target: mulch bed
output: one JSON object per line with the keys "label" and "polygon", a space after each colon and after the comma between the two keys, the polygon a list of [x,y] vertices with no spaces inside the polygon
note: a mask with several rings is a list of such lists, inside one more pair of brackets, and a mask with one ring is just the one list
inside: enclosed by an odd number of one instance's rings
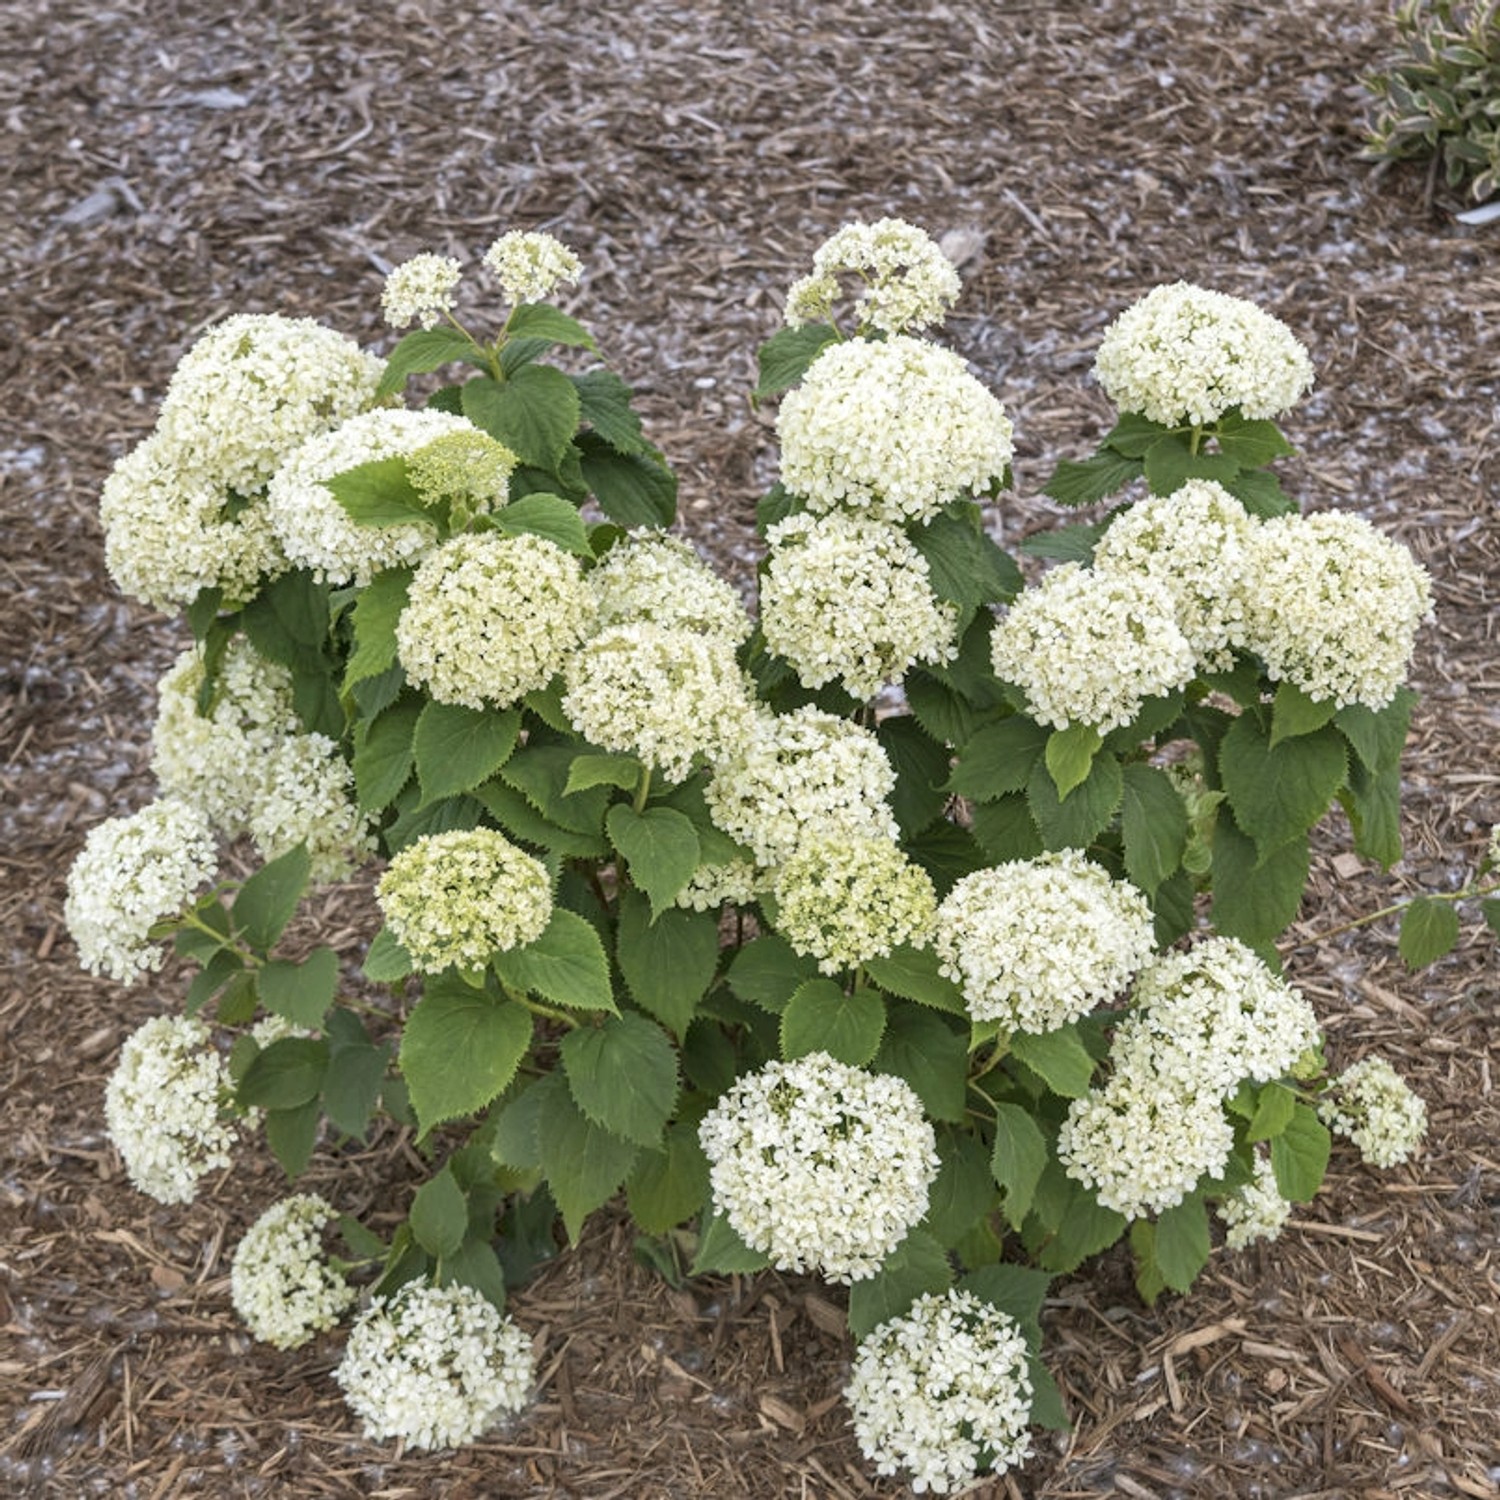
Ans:
{"label": "mulch bed", "polygon": [[[724,570],[748,586],[757,554],[750,507],[775,470],[768,414],[749,405],[754,347],[777,326],[780,292],[839,223],[893,212],[950,238],[967,286],[946,336],[1005,401],[1017,427],[1016,491],[1000,507],[1007,542],[1057,518],[1038,492],[1057,456],[1083,457],[1110,419],[1087,370],[1104,324],[1153,284],[1182,277],[1253,299],[1291,324],[1315,355],[1320,385],[1285,423],[1300,452],[1280,469],[1306,507],[1353,507],[1410,545],[1434,574],[1437,608],[1413,674],[1423,694],[1408,754],[1407,858],[1389,875],[1348,857],[1348,830],[1330,821],[1287,964],[1321,1012],[1336,1066],[1378,1049],[1429,1101],[1432,1135],[1417,1164],[1377,1174],[1340,1149],[1327,1188],[1274,1246],[1216,1258],[1195,1293],[1143,1309],[1118,1252],[1055,1286],[1045,1317],[1049,1354],[1075,1425],[983,1495],[1006,1496],[1500,1496],[1500,1129],[1495,948],[1472,929],[1455,955],[1416,975],[1396,960],[1392,922],[1326,935],[1401,896],[1463,885],[1500,813],[1495,495],[1500,477],[1500,296],[1496,228],[1463,229],[1415,166],[1379,176],[1358,159],[1362,74],[1392,42],[1383,7],[1126,0],[985,6],[705,0],[559,0],[543,5],[327,0],[0,0],[0,105],[10,149],[0,155],[2,619],[0,638],[0,1331],[0,1490],[42,1495],[845,1497],[900,1494],[863,1464],[838,1397],[849,1363],[836,1288],[772,1274],[671,1286],[632,1260],[629,1224],[609,1211],[513,1299],[545,1372],[538,1402],[509,1429],[458,1454],[411,1455],[360,1439],[329,1378],[336,1339],[287,1356],[251,1343],[228,1309],[227,1262],[240,1233],[284,1187],[265,1151],[250,1150],[188,1210],[164,1209],[130,1189],[102,1130],[102,1090],[123,1036],[181,995],[172,972],[127,992],[81,974],[61,921],[63,876],[89,827],[150,797],[146,742],[155,680],[184,641],[181,627],[121,600],[104,573],[95,497],[109,465],[148,429],[170,365],[202,326],[235,310],[313,315],[382,348],[381,271],[422,248],[474,258],[504,228],[550,228],[578,249],[589,272],[575,307],[640,396],[651,434],[681,473],[684,527]],[[320,1152],[309,1177],[352,1209],[399,1210],[412,1172],[410,1140],[388,1131],[354,1162]],[[333,890],[318,921],[352,959],[360,952],[359,892]]]}

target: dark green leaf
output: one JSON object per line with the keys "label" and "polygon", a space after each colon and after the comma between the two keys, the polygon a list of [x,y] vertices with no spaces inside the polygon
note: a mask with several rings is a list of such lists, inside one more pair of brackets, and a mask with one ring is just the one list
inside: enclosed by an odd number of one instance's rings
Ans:
{"label": "dark green leaf", "polygon": [[363,1038],[363,1029],[359,1028],[362,1040],[346,1041],[335,1038],[330,1041],[330,1062],[323,1089],[323,1105],[329,1119],[337,1129],[356,1139],[363,1138],[385,1079],[390,1054],[385,1046],[376,1047]]}
{"label": "dark green leaf", "polygon": [[511,338],[531,338],[543,340],[550,344],[597,350],[593,338],[579,322],[548,303],[521,303],[514,307],[505,325],[506,335]]}
{"label": "dark green leaf", "polygon": [[763,1269],[770,1264],[769,1254],[748,1247],[723,1216],[705,1211],[705,1218],[700,1228],[697,1252],[689,1271],[690,1276],[709,1274],[746,1274]]}
{"label": "dark green leaf", "polygon": [[417,1190],[409,1212],[409,1222],[417,1242],[435,1259],[454,1254],[463,1242],[468,1226],[468,1211],[465,1196],[454,1179],[451,1169],[446,1167]]}
{"label": "dark green leaf", "polygon": [[678,1087],[676,1051],[663,1029],[645,1017],[629,1013],[607,1017],[600,1026],[579,1026],[563,1036],[560,1047],[562,1065],[575,1103],[591,1121],[627,1140],[654,1149],[677,1101]]}
{"label": "dark green leaf", "polygon": [[1293,1091],[1280,1082],[1270,1082],[1258,1091],[1256,1106],[1248,1126],[1246,1140],[1253,1142],[1268,1140],[1281,1134],[1293,1118],[1297,1101]]}
{"label": "dark green leaf", "polygon": [[318,1125],[321,1114],[320,1101],[315,1097],[298,1106],[268,1110],[265,1119],[266,1141],[289,1181],[296,1179],[306,1167],[315,1145]]}
{"label": "dark green leaf", "polygon": [[1019,715],[981,726],[963,743],[947,789],[980,802],[992,801],[1004,795],[1024,790],[1050,739],[1049,731],[1028,718]]}
{"label": "dark green leaf", "polygon": [[642,436],[641,421],[630,405],[632,390],[621,378],[609,371],[599,370],[569,377],[580,396],[580,420],[593,430],[602,440],[619,453],[645,452],[649,447]]}
{"label": "dark green leaf", "polygon": [[578,426],[581,404],[578,390],[565,374],[551,367],[531,364],[517,370],[502,384],[484,376],[467,382],[462,389],[463,415],[515,453],[523,462],[550,472],[558,465]]}
{"label": "dark green leaf", "polygon": [[587,529],[576,507],[565,499],[553,494],[536,492],[514,500],[500,510],[491,513],[491,520],[497,529],[511,535],[530,534],[542,537],[566,551],[585,557],[592,557]]}
{"label": "dark green leaf", "polygon": [[236,1098],[242,1106],[257,1106],[274,1110],[295,1108],[317,1098],[321,1089],[329,1058],[329,1047],[325,1041],[299,1038],[285,1038],[271,1044],[252,1059],[239,1085]]}
{"label": "dark green leaf", "polygon": [[890,800],[892,811],[903,834],[911,836],[930,826],[944,811],[948,798],[943,788],[951,772],[947,748],[931,738],[912,715],[892,715],[876,725],[876,734],[896,774],[896,786]]}
{"label": "dark green leaf", "polygon": [[662,1022],[679,1038],[683,1037],[699,1003],[714,981],[720,953],[717,914],[672,908],[652,922],[648,903],[638,892],[627,890],[621,896],[615,956],[626,984],[638,1005]]}
{"label": "dark green leaf", "polygon": [[1106,529],[1108,523],[1101,521],[1071,524],[1030,534],[1019,543],[1019,550],[1027,555],[1057,562],[1091,563],[1099,541]]}
{"label": "dark green leaf", "polygon": [[1251,469],[1242,471],[1231,479],[1219,482],[1239,501],[1250,515],[1263,519],[1269,519],[1298,510],[1297,502],[1286,495],[1275,475],[1264,471]]}
{"label": "dark green leaf", "polygon": [[909,532],[913,543],[929,565],[931,587],[938,598],[955,602],[962,608],[1012,600],[1025,583],[1014,561],[998,546],[983,528],[981,512],[974,506],[959,515],[947,510],[926,524]]}
{"label": "dark green leaf", "polygon": [[268,585],[245,608],[242,616],[247,632],[261,654],[289,666],[295,666],[297,651],[319,652],[328,638],[329,612],[327,590],[307,571],[298,569],[287,572]]}
{"label": "dark green leaf", "polygon": [[190,984],[185,1000],[185,1013],[189,1016],[195,1015],[221,987],[237,974],[244,971],[244,962],[239,953],[231,949],[219,949],[210,953],[204,966]]}
{"label": "dark green leaf", "polygon": [[526,797],[530,804],[550,822],[569,831],[592,838],[602,836],[604,815],[610,798],[610,789],[605,784],[570,793],[567,789],[576,755],[573,744],[536,744],[534,735],[530,743],[507,760],[501,772],[501,779]]}
{"label": "dark green leaf", "polygon": [[968,1013],[961,990],[941,973],[938,957],[929,949],[917,949],[903,944],[888,955],[867,960],[863,968],[869,978],[884,991],[941,1011],[962,1016]]}
{"label": "dark green leaf", "polygon": [[343,681],[346,691],[355,683],[378,675],[388,670],[397,658],[395,628],[398,619],[407,602],[412,572],[404,568],[391,568],[376,574],[368,586],[361,590],[355,603],[352,617],[356,646],[346,668]]}
{"label": "dark green leaf", "polygon": [[486,1238],[469,1237],[454,1252],[442,1258],[437,1285],[463,1285],[478,1291],[500,1312],[504,1311],[506,1299],[506,1276],[493,1246]]}
{"label": "dark green leaf", "polygon": [[1181,865],[1189,828],[1186,806],[1167,774],[1160,770],[1137,762],[1124,766],[1121,822],[1125,868],[1130,881],[1147,895],[1153,897],[1163,881]]}
{"label": "dark green leaf", "polygon": [[264,964],[257,973],[260,998],[268,1010],[304,1029],[318,1029],[335,996],[339,972],[338,957],[331,948],[321,947],[314,950],[300,963],[277,959]]}
{"label": "dark green leaf", "polygon": [[579,438],[582,477],[606,516],[624,528],[646,527],[657,528],[671,526],[676,514],[677,479],[670,470],[656,458],[644,453],[622,454],[585,434]]}
{"label": "dark green leaf", "polygon": [[1040,1250],[1037,1256],[1038,1263],[1046,1270],[1063,1273],[1076,1269],[1084,1260],[1113,1244],[1124,1233],[1127,1223],[1124,1216],[1099,1204],[1091,1192],[1080,1184],[1071,1182],[1055,1234]]}
{"label": "dark green leaf", "polygon": [[756,401],[776,394],[798,383],[824,348],[839,339],[838,330],[824,323],[809,323],[797,328],[783,328],[763,344],[758,351],[759,380],[752,396]]}
{"label": "dark green leaf", "polygon": [[400,1045],[400,1064],[423,1135],[442,1122],[475,1113],[490,1104],[510,1084],[532,1041],[533,1017],[522,1005],[495,999],[454,979],[433,979],[407,1021]]}
{"label": "dark green leaf", "polygon": [[607,959],[598,933],[584,918],[564,908],[556,906],[545,933],[532,944],[495,955],[491,963],[504,984],[518,990],[533,992],[550,1001],[576,1009],[616,1012]]}
{"label": "dark green leaf", "polygon": [[1254,840],[1262,859],[1303,835],[1324,815],[1347,776],[1348,760],[1343,738],[1331,727],[1272,744],[1253,713],[1241,714],[1224,738],[1219,755],[1220,771],[1237,826]]}
{"label": "dark green leaf", "polygon": [[353,763],[358,803],[362,810],[370,812],[385,808],[393,802],[410,777],[414,761],[413,738],[422,706],[420,698],[412,697],[397,702],[357,732]]}
{"label": "dark green leaf", "polygon": [[245,882],[235,897],[231,914],[235,929],[255,952],[265,953],[277,942],[296,909],[307,887],[312,863],[304,844],[299,845],[265,865]]}
{"label": "dark green leaf", "polygon": [[574,756],[570,763],[564,790],[567,794],[603,785],[631,791],[638,786],[644,767],[638,759],[630,755],[609,753],[593,753]]}
{"label": "dark green leaf", "polygon": [[1232,460],[1241,469],[1260,469],[1277,458],[1290,455],[1295,451],[1272,421],[1264,419],[1248,419],[1231,410],[1220,419],[1214,432],[1219,451]]}
{"label": "dark green leaf", "polygon": [[1011,1038],[1011,1053],[1046,1081],[1054,1092],[1066,1098],[1082,1098],[1089,1090],[1094,1069],[1094,1060],[1081,1040],[1076,1025],[1070,1024],[1040,1035],[1017,1031]]}
{"label": "dark green leaf", "polygon": [[939,820],[908,840],[905,849],[911,861],[925,871],[931,880],[938,899],[942,901],[961,878],[986,867],[988,859],[984,851],[966,829],[951,821]]}
{"label": "dark green leaf", "polygon": [[984,1146],[975,1135],[966,1130],[945,1131],[939,1138],[940,1169],[929,1190],[928,1210],[921,1226],[944,1247],[954,1247],[993,1206],[997,1196]]}
{"label": "dark green leaf", "polygon": [[918,1298],[927,1293],[943,1293],[953,1284],[953,1273],[946,1250],[933,1236],[915,1228],[894,1250],[876,1274],[852,1283],[849,1296],[848,1319],[850,1331],[856,1339],[863,1339],[880,1324],[907,1313]]}
{"label": "dark green leaf", "polygon": [[876,990],[861,988],[848,996],[832,979],[822,978],[806,981],[791,997],[781,1019],[781,1047],[783,1059],[789,1060],[816,1052],[826,1052],[841,1062],[858,1067],[870,1062],[879,1047],[886,1020],[884,1001]]}
{"label": "dark green leaf", "polygon": [[1273,749],[1283,740],[1312,733],[1320,729],[1333,718],[1336,707],[1332,699],[1317,701],[1311,699],[1289,680],[1284,680],[1278,686],[1273,705],[1270,744]]}
{"label": "dark green leaf", "polygon": [[959,1282],[959,1289],[969,1292],[1013,1318],[1032,1343],[1038,1335],[1041,1310],[1052,1279],[1046,1272],[1010,1264],[996,1264],[968,1273]]}
{"label": "dark green leaf", "polygon": [[1234,460],[1222,455],[1192,453],[1185,434],[1172,434],[1159,439],[1148,448],[1144,456],[1144,473],[1153,494],[1166,495],[1176,492],[1189,479],[1197,478],[1213,480],[1222,483],[1235,479],[1240,467]]}
{"label": "dark green leaf", "polygon": [[555,1072],[536,1084],[531,1092],[541,1095],[536,1104],[536,1123],[540,1160],[551,1192],[563,1216],[570,1241],[577,1244],[587,1215],[605,1203],[626,1180],[639,1153],[639,1147],[590,1121],[575,1104],[563,1075]]}
{"label": "dark green leaf", "polygon": [[1027,787],[1027,798],[1030,811],[1047,849],[1087,848],[1108,826],[1123,799],[1123,779],[1121,763],[1111,755],[1095,757],[1089,776],[1063,800],[1045,764],[1039,762],[1033,768]]}
{"label": "dark green leaf", "polygon": [[905,1003],[890,1007],[880,1048],[871,1066],[874,1072],[893,1074],[905,1080],[919,1096],[928,1117],[936,1121],[963,1121],[966,1096],[968,1053],[966,1036],[960,1035],[938,1015]]}
{"label": "dark green leaf", "polygon": [[626,1181],[627,1198],[632,1217],[646,1233],[663,1234],[690,1218],[709,1196],[709,1165],[699,1143],[696,1127],[681,1121],[668,1129],[662,1149],[642,1153]]}
{"label": "dark green leaf", "polygon": [[429,701],[422,710],[414,730],[412,747],[424,804],[474,789],[498,770],[513,754],[521,726],[520,710],[479,710],[459,705]]}
{"label": "dark green leaf", "polygon": [[1045,1137],[1029,1112],[1017,1104],[1003,1103],[997,1106],[995,1138],[990,1166],[995,1182],[1006,1192],[1003,1208],[1007,1220],[1013,1228],[1019,1227],[1031,1209],[1035,1194],[1048,1160],[1048,1150]]}
{"label": "dark green leaf", "polygon": [[1254,842],[1238,829],[1227,808],[1220,809],[1213,836],[1213,920],[1220,934],[1240,938],[1254,948],[1272,944],[1297,915],[1306,885],[1310,860],[1308,840],[1304,837],[1283,844],[1262,861]]}
{"label": "dark green leaf", "polygon": [[622,802],[610,808],[606,818],[606,828],[612,842],[628,862],[630,879],[646,893],[656,914],[668,908],[699,867],[701,843],[690,819],[675,809],[656,805],[640,813]]}
{"label": "dark green leaf", "polygon": [[1084,506],[1092,504],[1118,492],[1142,473],[1142,462],[1107,449],[1102,449],[1083,462],[1061,460],[1043,489],[1044,494],[1069,506]]}
{"label": "dark green leaf", "polygon": [[376,392],[376,400],[392,395],[401,390],[410,375],[431,372],[446,364],[459,361],[480,363],[480,352],[471,339],[453,329],[438,327],[411,331],[401,339],[389,355]]}
{"label": "dark green leaf", "polygon": [[1174,430],[1152,421],[1140,413],[1121,412],[1115,425],[1102,441],[1101,447],[1131,458],[1142,458],[1150,447]]}
{"label": "dark green leaf", "polygon": [[413,971],[411,956],[399,942],[388,928],[382,927],[372,940],[363,967],[364,976],[376,983],[393,984],[409,976]]}
{"label": "dark green leaf", "polygon": [[995,864],[1032,858],[1044,851],[1042,838],[1031,812],[1030,803],[1024,794],[1016,793],[1003,796],[991,802],[976,804],[971,811],[972,833],[990,862]]}
{"label": "dark green leaf", "polygon": [[1398,944],[1400,955],[1409,968],[1419,969],[1446,955],[1457,943],[1460,931],[1458,916],[1451,903],[1428,897],[1419,897],[1409,903],[1402,915]]}
{"label": "dark green leaf", "polygon": [[772,932],[751,940],[738,950],[730,964],[726,976],[730,989],[742,999],[778,1016],[782,1014],[793,994],[818,972],[816,960],[796,953],[784,939]]}
{"label": "dark green leaf", "polygon": [[1398,764],[1408,734],[1411,712],[1417,696],[1407,688],[1400,688],[1387,706],[1377,712],[1361,704],[1351,704],[1337,710],[1332,721],[1346,738],[1361,762],[1372,772],[1380,772]]}
{"label": "dark green leaf", "polygon": [[473,829],[479,825],[484,808],[474,797],[456,796],[428,802],[413,798],[404,804],[400,815],[385,829],[384,838],[387,852],[393,855],[424,837],[452,831]]}
{"label": "dark green leaf", "polygon": [[1309,1201],[1315,1196],[1323,1181],[1331,1151],[1331,1136],[1312,1107],[1299,1103],[1286,1129],[1271,1141],[1271,1160],[1279,1192],[1293,1202]]}
{"label": "dark green leaf", "polygon": [[1201,1196],[1194,1194],[1161,1213],[1156,1222],[1155,1247],[1156,1263],[1166,1284],[1178,1292],[1187,1292],[1210,1257],[1210,1242],[1207,1210]]}
{"label": "dark green leaf", "polygon": [[[608,855],[608,846],[602,834],[596,836],[569,830],[551,822],[538,811],[523,793],[497,779],[491,779],[475,789],[474,795],[493,818],[511,835],[563,857],[596,860]],[[514,772],[514,766],[507,766],[507,772]]]}

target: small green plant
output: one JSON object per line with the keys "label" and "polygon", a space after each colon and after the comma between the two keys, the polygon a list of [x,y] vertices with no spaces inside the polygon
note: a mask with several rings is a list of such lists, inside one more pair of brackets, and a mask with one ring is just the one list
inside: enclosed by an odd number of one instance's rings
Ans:
{"label": "small green plant", "polygon": [[1500,5],[1493,0],[1468,5],[1461,0],[1404,0],[1394,15],[1404,47],[1401,55],[1362,81],[1378,103],[1364,155],[1382,161],[1430,158],[1429,200],[1441,171],[1450,189],[1467,182],[1470,196],[1484,200],[1500,189]]}

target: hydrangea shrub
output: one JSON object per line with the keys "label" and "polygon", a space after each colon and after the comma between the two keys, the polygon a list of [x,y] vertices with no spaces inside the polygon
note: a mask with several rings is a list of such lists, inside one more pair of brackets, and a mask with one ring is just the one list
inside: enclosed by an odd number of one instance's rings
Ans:
{"label": "hydrangea shrub", "polygon": [[[777,1266],[848,1284],[854,1431],[875,1465],[939,1492],[1025,1459],[1031,1425],[1066,1423],[1039,1349],[1047,1282],[1128,1237],[1144,1298],[1189,1288],[1211,1252],[1216,1219],[1231,1250],[1270,1236],[1321,1184],[1335,1132],[1387,1165],[1415,1150],[1425,1117],[1372,1059],[1330,1081],[1315,1012],[1281,976],[1275,945],[1302,901],[1312,829],[1340,803],[1362,854],[1386,866],[1399,856],[1400,756],[1414,696],[1401,684],[1430,589],[1413,559],[1352,513],[1299,514],[1266,466],[1292,451],[1273,422],[1311,383],[1311,360],[1289,329],[1249,303],[1185,285],[1155,290],[1110,326],[1097,370],[1120,415],[1092,458],[1059,463],[1048,493],[1105,513],[1025,544],[1053,566],[1035,581],[993,540],[984,509],[1010,484],[1011,418],[957,357],[924,337],[957,297],[958,277],[923,232],[887,219],[839,231],[789,296],[787,325],[761,349],[757,400],[780,396],[781,478],[758,506],[766,553],[756,611],[673,535],[674,479],[582,324],[545,299],[583,267],[548,235],[507,234],[483,257],[510,304],[500,335],[480,343],[455,316],[466,285],[459,261],[422,254],[390,274],[383,309],[405,333],[383,363],[314,324],[235,318],[195,344],[170,385],[160,425],[106,482],[104,522],[113,577],[148,605],[183,607],[196,644],[163,679],[154,755],[162,799],[94,831],[70,876],[68,920],[85,965],[125,983],[159,966],[168,941],[195,966],[181,1018],[157,1017],[127,1042],[106,1113],[134,1182],[164,1202],[187,1201],[244,1130],[259,1127],[293,1180],[321,1139],[365,1141],[383,1116],[413,1127],[435,1166],[388,1239],[309,1196],[267,1210],[235,1257],[234,1299],[256,1336],[292,1348],[366,1298],[337,1377],[370,1436],[430,1447],[467,1442],[525,1403],[531,1347],[504,1314],[507,1283],[623,1189],[646,1258],[708,1274]],[[373,887],[380,916],[356,978],[328,945],[287,958],[284,934],[311,887],[350,874]],[[1453,906],[1425,897],[1404,954],[1436,956]],[[215,880],[220,840],[246,839],[265,862],[245,881]],[[400,399],[409,376],[458,371],[417,409]],[[862,282],[847,327],[835,321],[848,276]],[[333,1259],[322,1240],[335,1221],[352,1259]],[[208,1020],[238,1036],[224,1056]]]}

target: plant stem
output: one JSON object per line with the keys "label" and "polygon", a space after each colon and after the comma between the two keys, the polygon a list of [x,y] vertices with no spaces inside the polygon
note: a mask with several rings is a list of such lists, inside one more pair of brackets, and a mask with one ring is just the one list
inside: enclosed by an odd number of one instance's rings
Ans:
{"label": "plant stem", "polygon": [[1405,899],[1311,936],[1291,946],[1287,951],[1297,951],[1403,911],[1417,900],[1432,900],[1456,903],[1469,899],[1481,899],[1500,892],[1500,883],[1484,888],[1478,882],[1455,892],[1435,892]]}
{"label": "plant stem", "polygon": [[543,1018],[555,1021],[572,1030],[580,1024],[577,1019],[562,1011],[534,1000],[527,994],[518,992],[502,982],[501,987],[507,998]]}
{"label": "plant stem", "polygon": [[638,814],[644,811],[650,792],[652,777],[652,769],[650,765],[643,765],[633,802],[633,810]]}

